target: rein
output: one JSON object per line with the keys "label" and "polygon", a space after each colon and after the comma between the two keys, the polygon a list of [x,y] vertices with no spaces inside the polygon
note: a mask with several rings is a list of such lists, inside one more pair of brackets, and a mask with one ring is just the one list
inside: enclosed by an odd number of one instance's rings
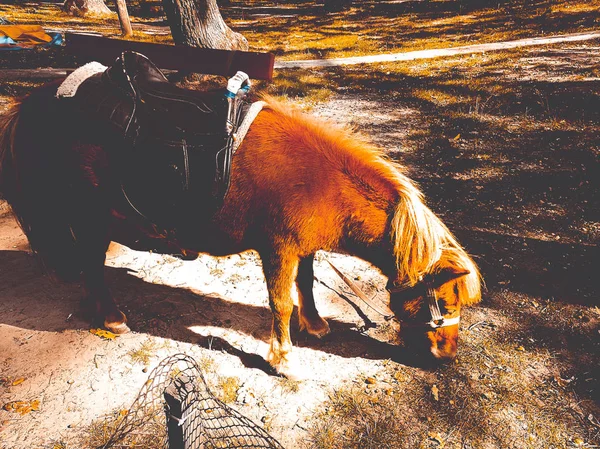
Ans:
{"label": "rein", "polygon": [[389,321],[394,318],[394,315],[390,315],[382,311],[376,306],[373,303],[358,287],[327,259],[326,259],[329,264],[336,273],[346,284],[366,305],[379,314],[384,317],[384,319]]}
{"label": "rein", "polygon": [[[443,316],[439,307],[438,297],[434,287],[428,282],[421,281],[425,287],[428,305],[431,316],[431,320],[422,324],[415,324],[403,323],[412,326],[427,326],[436,329],[459,324],[460,320],[460,315],[449,318]],[[369,307],[387,320],[394,319],[396,316],[387,314],[374,305],[370,299],[362,292],[356,284],[355,284],[327,259],[326,260],[335,272],[358,297]],[[400,287],[398,288],[387,289],[390,294],[402,292],[415,287]]]}

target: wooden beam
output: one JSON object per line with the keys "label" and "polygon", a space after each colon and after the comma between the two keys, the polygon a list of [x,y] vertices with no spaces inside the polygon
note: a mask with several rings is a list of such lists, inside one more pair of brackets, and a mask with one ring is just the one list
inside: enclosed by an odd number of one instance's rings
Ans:
{"label": "wooden beam", "polygon": [[33,69],[0,69],[0,80],[27,79],[50,79],[63,78],[67,76],[69,72],[75,70],[72,68],[37,68]]}
{"label": "wooden beam", "polygon": [[97,61],[109,66],[125,50],[135,51],[145,55],[160,68],[197,73],[232,76],[239,70],[244,71],[253,79],[272,80],[273,75],[274,55],[269,53],[208,49],[139,42],[109,38],[77,33],[66,33],[65,38],[66,48],[68,52],[77,56],[84,62],[91,61]]}

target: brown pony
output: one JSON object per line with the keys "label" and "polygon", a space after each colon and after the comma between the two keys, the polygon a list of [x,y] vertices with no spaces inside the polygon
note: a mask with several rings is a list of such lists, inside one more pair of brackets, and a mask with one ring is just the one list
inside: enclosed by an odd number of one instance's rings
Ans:
{"label": "brown pony", "polygon": [[[355,255],[375,265],[389,280],[390,306],[401,323],[402,340],[417,347],[421,345],[440,360],[456,355],[460,307],[480,301],[480,279],[476,266],[439,218],[425,204],[418,188],[378,150],[353,133],[308,116],[279,101],[267,97],[268,106],[258,115],[233,160],[231,187],[220,210],[184,240],[169,243],[189,252],[223,255],[254,249],[261,256],[273,317],[269,362],[280,372],[289,374],[292,347],[289,328],[293,308],[292,289],[297,284],[300,328],[320,338],[329,332],[329,326],[315,308],[313,293],[313,258],[317,250],[336,251]],[[104,282],[105,253],[111,240],[121,241],[124,235],[157,237],[154,228],[135,225],[130,211],[120,209],[112,200],[119,184],[102,125],[69,108],[68,104],[54,98],[57,83],[41,87],[10,110],[0,122],[0,191],[9,202],[33,249],[47,266],[63,277],[82,277],[87,291],[87,304],[108,330],[119,333],[127,331],[126,318],[112,298]]]}

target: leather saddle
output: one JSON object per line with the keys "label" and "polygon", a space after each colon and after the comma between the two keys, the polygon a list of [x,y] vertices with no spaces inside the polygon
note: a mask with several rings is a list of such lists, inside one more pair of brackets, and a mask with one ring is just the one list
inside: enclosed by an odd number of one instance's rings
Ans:
{"label": "leather saddle", "polygon": [[[79,108],[93,114],[97,120],[106,121],[119,137],[120,145],[112,151],[119,168],[122,199],[142,217],[162,229],[184,232],[212,215],[221,206],[229,185],[229,173],[225,173],[230,166],[232,137],[226,130],[228,103],[222,91],[197,91],[180,88],[170,83],[162,72],[147,58],[139,53],[126,51],[105,72],[93,76],[80,85],[73,100]],[[237,115],[241,121],[245,113],[240,111]],[[248,106],[243,102],[239,102],[240,108]]]}

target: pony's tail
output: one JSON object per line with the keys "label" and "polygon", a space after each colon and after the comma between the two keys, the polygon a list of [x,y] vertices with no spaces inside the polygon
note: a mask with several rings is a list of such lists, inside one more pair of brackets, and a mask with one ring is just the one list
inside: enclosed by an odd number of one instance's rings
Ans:
{"label": "pony's tail", "polygon": [[6,113],[0,116],[0,198],[7,201],[15,218],[26,236],[32,249],[46,269],[54,273],[62,280],[75,280],[79,278],[80,270],[77,257],[76,246],[70,226],[64,214],[55,205],[61,194],[52,183],[46,181],[47,161],[37,148],[26,151],[16,134],[23,111],[23,103],[14,103]]}
{"label": "pony's tail", "polygon": [[15,171],[14,167],[15,161],[13,154],[14,144],[20,109],[20,104],[16,103],[10,107],[6,113],[0,116],[0,199],[6,199],[10,201],[11,194],[16,187],[14,176]]}

